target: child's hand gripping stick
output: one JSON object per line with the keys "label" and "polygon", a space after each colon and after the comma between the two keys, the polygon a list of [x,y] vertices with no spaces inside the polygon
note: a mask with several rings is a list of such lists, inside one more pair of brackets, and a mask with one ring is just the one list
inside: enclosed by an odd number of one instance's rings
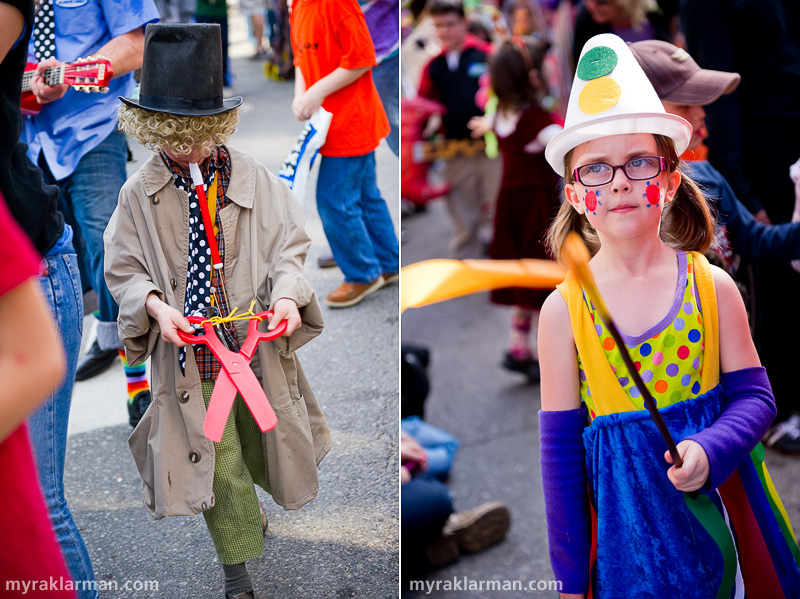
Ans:
{"label": "child's hand gripping stick", "polygon": [[606,325],[620,351],[621,355],[634,383],[641,393],[645,405],[666,444],[675,466],[679,468],[684,463],[651,394],[645,385],[609,312],[595,284],[592,273],[588,266],[590,256],[588,250],[577,233],[571,232],[566,241],[563,250],[563,258],[569,269],[573,271]]}
{"label": "child's hand gripping stick", "polygon": [[283,320],[273,331],[261,332],[257,329],[259,321],[269,318],[272,312],[262,312],[250,321],[247,337],[239,354],[228,350],[217,336],[212,323],[200,316],[191,316],[187,317],[191,324],[202,324],[206,332],[201,335],[190,335],[179,331],[180,338],[188,343],[201,343],[207,345],[221,363],[222,367],[210,398],[204,425],[204,434],[211,440],[216,442],[220,441],[237,392],[241,394],[261,431],[266,433],[277,425],[277,418],[266,396],[260,383],[249,366],[259,341],[278,338],[286,331],[287,323]]}

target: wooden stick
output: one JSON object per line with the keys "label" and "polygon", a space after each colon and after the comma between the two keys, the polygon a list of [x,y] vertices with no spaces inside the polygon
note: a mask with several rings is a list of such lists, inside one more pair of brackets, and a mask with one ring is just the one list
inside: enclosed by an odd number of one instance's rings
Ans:
{"label": "wooden stick", "polygon": [[683,462],[675,443],[651,394],[641,378],[636,368],[625,344],[599,292],[588,264],[590,258],[589,253],[578,233],[572,232],[567,238],[564,249],[563,256],[568,266],[575,274],[609,330],[620,351],[621,355],[634,383],[641,393],[645,406],[655,423],[659,432],[666,444],[675,466],[680,468]]}

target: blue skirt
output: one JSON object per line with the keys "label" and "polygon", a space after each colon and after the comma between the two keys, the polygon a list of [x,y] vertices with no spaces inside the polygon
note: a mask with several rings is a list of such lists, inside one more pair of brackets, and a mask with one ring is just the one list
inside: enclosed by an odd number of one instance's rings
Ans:
{"label": "blue skirt", "polygon": [[[587,472],[592,502],[596,515],[596,559],[591,573],[594,599],[633,597],[637,598],[690,597],[697,599],[718,599],[721,588],[726,588],[722,577],[726,563],[719,545],[690,509],[683,493],[674,487],[666,475],[670,465],[664,460],[665,444],[647,410],[598,416],[584,432]],[[765,558],[774,564],[786,597],[800,597],[800,571],[779,528],[754,469],[752,461],[749,457],[734,476],[740,476],[745,486],[748,506],[760,526],[770,554]],[[660,411],[676,443],[710,426],[721,414],[723,406],[722,390],[719,386],[701,396],[672,405]],[[708,495],[722,518],[724,511],[718,493],[714,491]],[[736,574],[735,558],[727,561],[729,590],[731,566]],[[722,596],[736,597],[736,586]],[[744,508],[726,503],[727,511]],[[730,543],[737,535],[726,531]]]}

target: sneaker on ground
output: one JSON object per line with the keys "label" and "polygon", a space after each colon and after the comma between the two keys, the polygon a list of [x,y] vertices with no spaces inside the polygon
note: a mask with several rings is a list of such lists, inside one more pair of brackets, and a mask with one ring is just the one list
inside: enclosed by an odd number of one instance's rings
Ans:
{"label": "sneaker on ground", "polygon": [[149,406],[151,402],[151,391],[147,389],[139,392],[135,395],[132,401],[128,402],[129,423],[132,427],[136,427]]}
{"label": "sneaker on ground", "polygon": [[457,561],[460,555],[459,546],[455,534],[451,533],[443,534],[432,543],[425,548],[425,557],[428,563],[432,566],[438,568],[448,565]]}
{"label": "sneaker on ground", "polygon": [[384,280],[384,285],[388,285],[396,282],[400,280],[400,275],[399,271],[394,273],[383,273],[382,276]]}
{"label": "sneaker on ground", "polygon": [[443,529],[443,535],[454,534],[461,552],[468,553],[474,553],[479,552],[503,540],[510,526],[510,514],[508,509],[502,502],[488,502],[470,510],[451,514]]}
{"label": "sneaker on ground", "polygon": [[502,363],[501,364],[503,368],[510,371],[525,374],[530,382],[539,382],[540,378],[540,368],[538,362],[531,357],[524,359],[518,359],[506,352]]}
{"label": "sneaker on ground", "polygon": [[764,443],[767,447],[786,454],[796,454],[800,455],[800,416],[793,414],[790,418],[774,426],[769,430],[764,439]]}
{"label": "sneaker on ground", "polygon": [[344,308],[353,306],[359,303],[366,297],[381,288],[384,284],[384,279],[380,275],[377,279],[370,283],[355,283],[343,282],[337,290],[328,295],[325,301],[328,306],[334,308]]}

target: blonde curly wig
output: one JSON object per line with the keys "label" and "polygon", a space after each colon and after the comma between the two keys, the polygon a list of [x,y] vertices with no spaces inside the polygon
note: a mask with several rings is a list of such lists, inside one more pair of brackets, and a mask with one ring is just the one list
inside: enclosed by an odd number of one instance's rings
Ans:
{"label": "blonde curly wig", "polygon": [[207,145],[210,154],[212,144],[216,146],[226,143],[236,129],[240,119],[236,109],[219,114],[206,116],[183,116],[151,111],[136,107],[120,104],[118,109],[119,127],[123,132],[151,150],[157,151],[163,149],[178,155],[189,155],[193,147]]}

